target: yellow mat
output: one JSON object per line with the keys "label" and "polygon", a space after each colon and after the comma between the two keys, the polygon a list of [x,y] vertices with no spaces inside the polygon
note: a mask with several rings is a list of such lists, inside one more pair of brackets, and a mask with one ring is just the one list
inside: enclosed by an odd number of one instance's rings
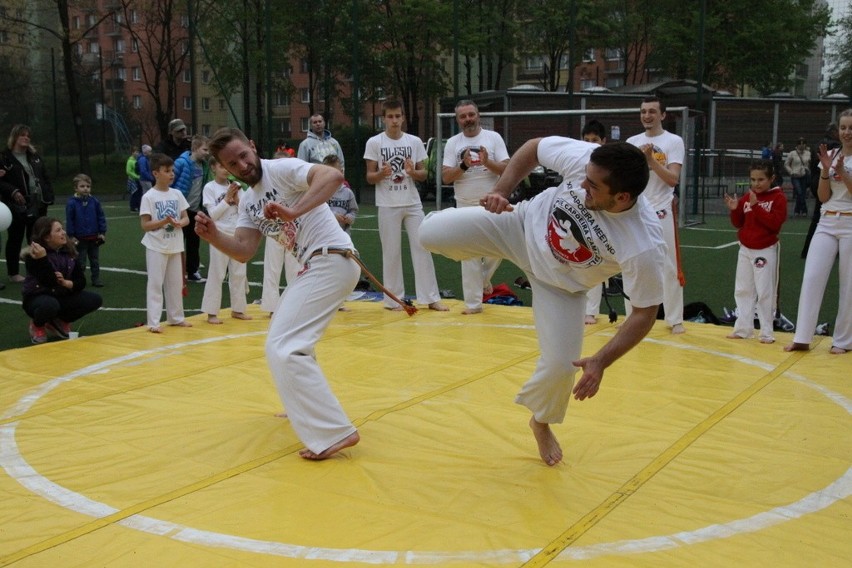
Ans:
{"label": "yellow mat", "polygon": [[[166,566],[185,567],[500,566],[848,566],[852,542],[852,356],[829,356],[827,338],[808,353],[783,353],[784,333],[775,345],[724,339],[729,328],[687,323],[687,334],[673,337],[660,323],[642,344],[608,370],[598,397],[571,405],[565,423],[554,428],[567,458],[552,469],[541,462],[527,424],[528,412],[511,401],[534,366],[537,350],[530,308],[488,306],[482,315],[461,316],[461,302],[451,302],[451,313],[422,311],[412,318],[374,303],[349,302],[318,346],[318,358],[342,404],[360,430],[362,443],[323,463],[298,458],[299,445],[280,407],[264,361],[263,342],[268,319],[254,310],[255,320],[209,325],[196,316],[193,328],[168,328],[159,336],[142,328],[0,353],[0,567]],[[588,326],[584,352],[591,353],[615,333],[611,324]]]}

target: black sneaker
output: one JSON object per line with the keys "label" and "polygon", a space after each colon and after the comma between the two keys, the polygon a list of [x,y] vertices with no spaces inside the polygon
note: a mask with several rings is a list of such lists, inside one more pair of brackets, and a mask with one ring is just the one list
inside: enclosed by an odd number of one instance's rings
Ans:
{"label": "black sneaker", "polygon": [[196,273],[188,274],[187,277],[187,281],[202,283],[206,281],[206,279],[205,278],[201,276],[199,272],[194,272]]}
{"label": "black sneaker", "polygon": [[104,284],[99,280],[95,280],[92,282],[92,286],[95,287],[100,288],[104,287]]}

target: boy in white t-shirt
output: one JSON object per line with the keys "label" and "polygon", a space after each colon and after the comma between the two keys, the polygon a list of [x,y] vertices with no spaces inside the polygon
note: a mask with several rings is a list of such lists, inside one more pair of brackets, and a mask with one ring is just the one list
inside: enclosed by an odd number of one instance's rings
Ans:
{"label": "boy in white t-shirt", "polygon": [[180,229],[189,223],[187,211],[188,203],[180,191],[170,186],[174,179],[173,160],[165,154],[156,153],[150,156],[149,160],[155,183],[153,187],[142,196],[139,213],[144,235],[141,242],[146,247],[147,293],[147,326],[152,333],[161,333],[160,321],[164,300],[168,325],[190,327],[190,323],[185,321],[182,296],[183,284],[183,266],[181,255],[184,249],[183,235]]}
{"label": "boy in white t-shirt", "polygon": [[[222,285],[227,272],[230,297],[231,315],[234,319],[248,320],[253,318],[246,314],[248,285],[246,264],[230,258],[211,244],[209,255],[209,267],[201,307],[202,311],[208,315],[208,324],[222,324],[223,322],[218,316],[222,298]],[[215,178],[204,186],[202,194],[202,203],[210,218],[216,221],[219,230],[228,235],[233,235],[236,227],[241,190],[241,185],[235,181],[228,181],[229,172],[214,158],[210,158],[209,163]]]}
{"label": "boy in white t-shirt", "polygon": [[[424,164],[427,156],[422,140],[416,136],[403,132],[404,113],[400,101],[388,99],[382,103],[385,131],[369,139],[366,144],[364,156],[367,171],[366,178],[368,183],[375,185],[380,241],[382,246],[383,282],[387,289],[399,298],[404,298],[404,285],[401,248],[403,223],[407,232],[414,270],[416,301],[436,311],[449,311],[441,301],[433,261],[430,253],[423,248],[418,239],[419,228],[424,216],[423,208],[415,182],[427,179]],[[384,299],[384,308],[391,310],[403,309],[386,295]]]}

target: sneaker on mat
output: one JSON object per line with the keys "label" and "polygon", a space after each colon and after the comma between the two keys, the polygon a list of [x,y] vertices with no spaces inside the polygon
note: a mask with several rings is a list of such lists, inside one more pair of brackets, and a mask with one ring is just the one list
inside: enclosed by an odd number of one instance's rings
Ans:
{"label": "sneaker on mat", "polygon": [[44,326],[37,326],[31,321],[29,325],[29,331],[31,338],[32,344],[42,344],[47,342],[47,334],[46,330]]}
{"label": "sneaker on mat", "polygon": [[70,330],[70,324],[59,319],[55,319],[44,324],[44,328],[48,333],[62,339],[68,339]]}

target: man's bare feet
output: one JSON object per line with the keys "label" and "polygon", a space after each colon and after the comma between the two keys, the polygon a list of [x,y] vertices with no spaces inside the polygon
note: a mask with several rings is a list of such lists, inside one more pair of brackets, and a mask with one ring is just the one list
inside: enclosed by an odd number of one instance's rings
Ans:
{"label": "man's bare feet", "polygon": [[686,332],[685,327],[681,324],[675,324],[671,329],[671,333],[674,334],[682,334]]}
{"label": "man's bare feet", "polygon": [[161,327],[157,326],[153,327],[149,327],[149,332],[154,333],[160,334],[162,331]]}
{"label": "man's bare feet", "polygon": [[730,333],[732,334],[727,335],[726,338],[731,339],[745,339],[745,338],[735,333]]}
{"label": "man's bare feet", "polygon": [[773,344],[775,341],[775,339],[770,337],[763,337],[759,339],[760,343],[765,344]]}
{"label": "man's bare feet", "polygon": [[832,354],[844,354],[848,352],[849,352],[849,350],[834,346],[833,345],[830,349],[829,353]]}
{"label": "man's bare feet", "polygon": [[439,301],[435,301],[437,302],[429,303],[428,308],[432,310],[444,312],[445,311],[449,311],[449,308],[448,308],[443,304]]}
{"label": "man's bare feet", "polygon": [[464,315],[469,315],[482,313],[483,312],[483,308],[481,306],[477,308],[468,308],[464,309],[461,313]]}
{"label": "man's bare feet", "polygon": [[597,317],[590,315],[586,315],[584,321],[585,325],[595,325],[598,321]]}
{"label": "man's bare feet", "polygon": [[171,323],[168,325],[175,327],[192,327],[192,324],[184,320],[176,323]]}
{"label": "man's bare feet", "polygon": [[354,446],[360,441],[360,437],[357,431],[340,441],[318,454],[306,448],[298,452],[301,458],[318,461],[327,459],[336,453],[348,447]]}
{"label": "man's bare feet", "polygon": [[397,312],[399,311],[403,311],[403,308],[400,306],[394,306],[392,307],[388,306],[384,306],[384,309]]}
{"label": "man's bare feet", "polygon": [[534,416],[530,418],[529,424],[536,440],[541,458],[547,465],[551,466],[555,465],[561,461],[563,456],[561,448],[558,442],[552,432],[549,424],[536,422]]}
{"label": "man's bare feet", "polygon": [[281,411],[283,412],[275,413],[274,415],[275,417],[280,418],[287,418],[288,416],[286,411]]}
{"label": "man's bare feet", "polygon": [[216,316],[210,315],[209,314],[207,321],[207,323],[217,325],[223,324],[223,321]]}
{"label": "man's bare feet", "polygon": [[784,351],[788,352],[797,351],[807,351],[810,349],[809,344],[799,343],[793,342],[784,347]]}
{"label": "man's bare feet", "polygon": [[483,295],[486,296],[490,295],[494,292],[493,287],[490,283],[484,287],[483,290]]}
{"label": "man's bare feet", "polygon": [[252,316],[247,314],[243,312],[236,312],[232,311],[231,313],[231,317],[235,319],[246,320],[252,320],[253,318]]}

